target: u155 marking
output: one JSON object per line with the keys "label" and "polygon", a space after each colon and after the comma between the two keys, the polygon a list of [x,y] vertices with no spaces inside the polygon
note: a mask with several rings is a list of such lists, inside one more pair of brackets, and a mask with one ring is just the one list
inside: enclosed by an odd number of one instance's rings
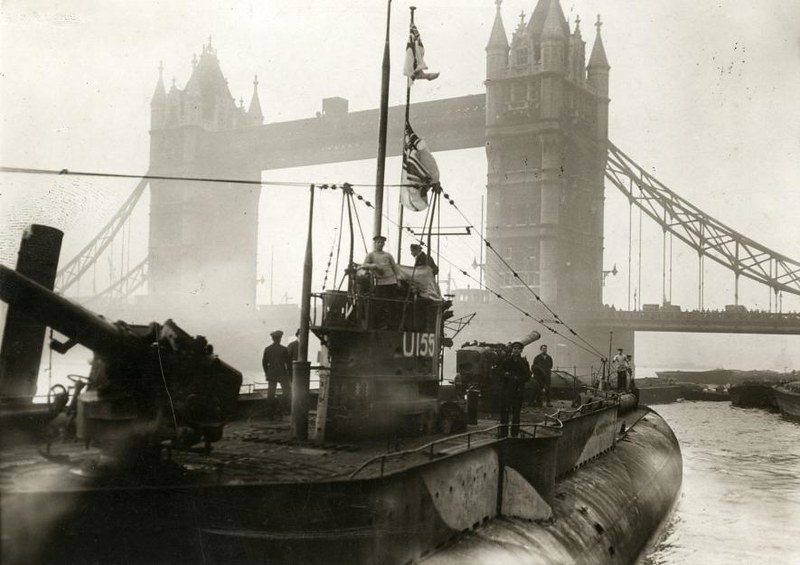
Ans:
{"label": "u155 marking", "polygon": [[403,354],[407,357],[433,357],[435,345],[435,333],[403,332]]}

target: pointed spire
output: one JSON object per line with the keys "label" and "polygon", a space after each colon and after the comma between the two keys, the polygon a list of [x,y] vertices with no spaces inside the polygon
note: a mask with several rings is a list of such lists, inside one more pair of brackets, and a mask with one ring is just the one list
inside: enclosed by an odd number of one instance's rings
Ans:
{"label": "pointed spire", "polygon": [[581,19],[579,15],[577,15],[575,24],[574,35],[577,38],[581,38],[581,31],[580,27]]}
{"label": "pointed spire", "polygon": [[[568,33],[569,28],[558,0],[550,0],[549,5],[542,32],[542,38],[565,38]],[[563,30],[566,23],[567,33]]]}
{"label": "pointed spire", "polygon": [[163,79],[163,60],[159,64],[158,70],[159,72],[158,79],[153,96],[151,100],[151,104],[157,102],[163,101],[166,97],[166,93],[164,84]]}
{"label": "pointed spire", "polygon": [[502,21],[501,8],[502,0],[496,0],[496,14],[489,41],[487,45],[487,51],[492,48],[503,49],[508,50],[509,46],[505,29]]}
{"label": "pointed spire", "polygon": [[253,93],[249,109],[247,113],[250,120],[258,124],[262,124],[264,117],[261,108],[258,92],[258,79],[256,74],[253,81]]}
{"label": "pointed spire", "polygon": [[601,32],[602,22],[599,13],[595,25],[597,29],[596,36],[589,62],[586,68],[610,69],[606,55],[602,39]]}

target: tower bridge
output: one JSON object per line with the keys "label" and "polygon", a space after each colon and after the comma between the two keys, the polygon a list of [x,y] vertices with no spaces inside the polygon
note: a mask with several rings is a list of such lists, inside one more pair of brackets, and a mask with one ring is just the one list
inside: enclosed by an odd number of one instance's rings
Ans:
{"label": "tower bridge", "polygon": [[[705,318],[688,313],[613,312],[602,306],[602,272],[605,188],[607,179],[663,227],[696,249],[701,260],[706,256],[734,271],[737,283],[741,274],[779,290],[800,294],[800,263],[773,252],[732,230],[676,196],[634,163],[608,141],[609,67],[598,18],[588,62],[580,19],[571,30],[558,0],[538,0],[530,19],[521,18],[509,37],[501,16],[501,0],[497,0],[497,10],[486,49],[486,92],[413,104],[414,127],[434,151],[484,147],[487,155],[487,239],[521,278],[508,284],[525,284],[590,340],[602,344],[613,327],[618,343],[631,350],[635,331],[716,331],[800,334],[800,321],[796,317],[748,318],[733,315]],[[211,42],[202,51],[184,88],[166,88],[160,75],[151,103],[150,174],[165,176],[233,178],[258,183],[264,170],[374,158],[379,110],[349,112],[346,99],[328,98],[317,117],[264,125],[256,77],[248,107],[232,97]],[[256,292],[257,213],[260,195],[259,186],[162,180],[151,180],[148,292],[173,304],[191,306],[197,288],[204,285],[207,295],[219,297],[218,310],[253,309]],[[389,110],[387,155],[400,155],[404,109],[397,105]],[[488,267],[501,272],[510,270],[496,255],[488,254]]]}

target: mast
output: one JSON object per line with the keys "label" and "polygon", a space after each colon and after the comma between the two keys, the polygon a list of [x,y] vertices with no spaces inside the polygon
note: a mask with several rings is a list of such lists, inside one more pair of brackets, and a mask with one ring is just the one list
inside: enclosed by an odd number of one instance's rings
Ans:
{"label": "mast", "polygon": [[292,395],[291,412],[291,427],[292,437],[300,442],[308,439],[308,405],[307,400],[309,388],[310,366],[308,359],[308,344],[310,320],[310,305],[312,270],[313,260],[312,253],[314,186],[311,183],[307,242],[305,254],[302,289],[300,331],[298,337],[298,358],[293,361]]}
{"label": "mast", "polygon": [[382,75],[379,130],[377,165],[375,193],[374,199],[375,203],[373,236],[381,235],[382,225],[383,198],[384,186],[387,128],[389,83],[390,75],[390,44],[389,40],[391,7],[391,0],[387,0],[387,10],[385,42],[382,67]]}

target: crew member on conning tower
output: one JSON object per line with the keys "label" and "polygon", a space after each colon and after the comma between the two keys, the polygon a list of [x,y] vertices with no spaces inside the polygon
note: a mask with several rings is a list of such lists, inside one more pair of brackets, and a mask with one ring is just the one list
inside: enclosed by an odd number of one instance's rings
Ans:
{"label": "crew member on conning tower", "polygon": [[396,299],[398,294],[398,282],[400,275],[396,262],[390,253],[383,251],[387,238],[381,235],[377,235],[373,238],[374,250],[367,255],[361,265],[362,268],[371,272],[375,279],[373,295],[377,300],[373,304],[377,328],[385,328],[389,326],[391,308],[389,300]]}
{"label": "crew member on conning tower", "polygon": [[432,258],[422,250],[422,245],[414,243],[410,245],[411,253],[415,260],[414,266],[417,267],[425,266],[430,267],[434,276],[438,275],[438,267]]}

